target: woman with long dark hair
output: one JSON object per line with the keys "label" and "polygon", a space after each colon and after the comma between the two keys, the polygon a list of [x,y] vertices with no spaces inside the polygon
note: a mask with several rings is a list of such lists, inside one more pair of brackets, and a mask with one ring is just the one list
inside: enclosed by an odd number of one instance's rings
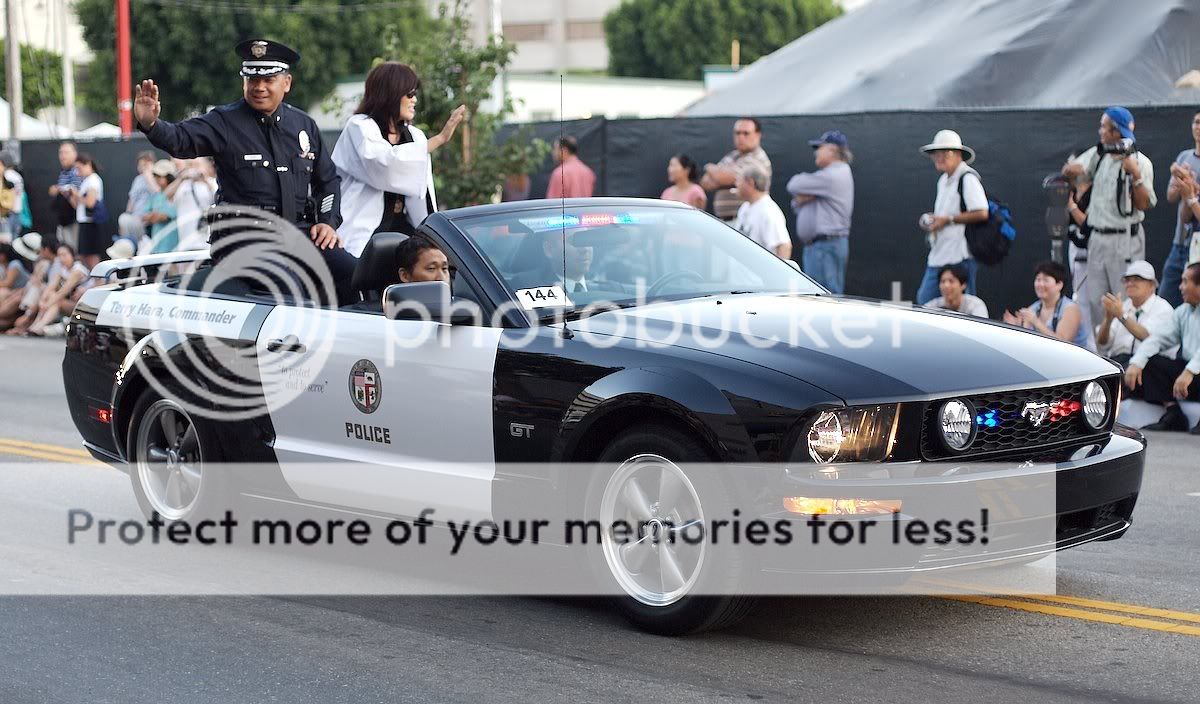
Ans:
{"label": "woman with long dark hair", "polygon": [[661,199],[686,203],[702,210],[707,206],[707,196],[705,192],[698,184],[698,166],[687,154],[675,154],[669,161],[667,169],[667,176],[672,185],[666,188],[661,195]]}
{"label": "woman with long dark hair", "polygon": [[420,81],[411,67],[398,62],[385,62],[374,67],[366,79],[362,101],[342,132],[333,151],[332,158],[341,179],[341,208],[344,219],[339,231],[346,250],[358,257],[373,233],[384,231],[395,231],[412,235],[427,215],[436,210],[430,154],[450,139],[465,115],[465,106],[456,107],[439,134],[428,138],[414,124]]}

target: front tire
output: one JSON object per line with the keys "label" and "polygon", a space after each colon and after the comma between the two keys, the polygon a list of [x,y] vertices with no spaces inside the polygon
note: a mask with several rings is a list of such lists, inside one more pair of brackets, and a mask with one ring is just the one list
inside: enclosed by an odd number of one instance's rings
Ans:
{"label": "front tire", "polygon": [[219,445],[208,422],[192,415],[185,406],[173,398],[164,398],[148,388],[134,406],[129,434],[130,479],[139,507],[148,519],[158,517],[165,522],[190,521],[215,517],[221,512],[230,508],[227,475],[219,465],[222,459]]}
{"label": "front tire", "polygon": [[[616,598],[616,606],[639,629],[662,635],[674,636],[727,627],[742,619],[754,604],[751,598],[737,594],[741,566],[737,556],[718,550],[706,538],[693,546],[683,539],[683,532],[698,523],[704,531],[728,504],[727,493],[718,477],[688,467],[688,463],[708,463],[713,459],[707,447],[695,437],[669,426],[650,426],[624,433],[605,449],[598,461],[601,468],[589,484],[585,503],[589,517],[598,519],[602,528],[601,545],[590,560],[598,577],[615,583],[626,595]],[[614,522],[648,527],[645,537],[634,541],[618,539],[612,527]],[[660,539],[674,533],[675,542]]]}

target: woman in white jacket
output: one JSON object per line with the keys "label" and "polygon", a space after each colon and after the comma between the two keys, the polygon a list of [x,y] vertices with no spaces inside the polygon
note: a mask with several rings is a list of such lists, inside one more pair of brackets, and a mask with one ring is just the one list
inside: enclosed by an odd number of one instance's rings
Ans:
{"label": "woman in white jacket", "polygon": [[341,180],[341,212],[344,220],[338,231],[346,250],[358,257],[375,231],[394,231],[412,234],[428,214],[436,210],[430,154],[449,140],[464,117],[466,106],[460,106],[452,112],[440,134],[428,138],[413,124],[420,81],[413,69],[399,62],[385,62],[373,68],[366,79],[362,101],[340,135],[331,156]]}

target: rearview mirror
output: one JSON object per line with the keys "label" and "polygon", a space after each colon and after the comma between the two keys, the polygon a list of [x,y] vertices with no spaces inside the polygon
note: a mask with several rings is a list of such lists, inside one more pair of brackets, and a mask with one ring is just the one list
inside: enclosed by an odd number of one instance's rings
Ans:
{"label": "rearview mirror", "polygon": [[479,324],[482,314],[477,304],[465,299],[453,299],[449,283],[441,281],[405,283],[390,285],[385,289],[383,299],[385,316],[391,320],[424,320],[453,325],[472,324]]}

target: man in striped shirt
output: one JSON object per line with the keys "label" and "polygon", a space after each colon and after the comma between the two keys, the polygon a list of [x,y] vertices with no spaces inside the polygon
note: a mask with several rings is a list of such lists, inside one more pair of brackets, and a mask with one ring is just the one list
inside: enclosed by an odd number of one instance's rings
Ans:
{"label": "man in striped shirt", "polygon": [[70,204],[70,192],[79,190],[83,180],[74,166],[78,155],[74,142],[64,141],[60,145],[58,154],[61,170],[56,183],[49,188],[49,195],[55,200],[54,208],[57,219],[56,241],[76,247],[78,243],[78,223],[76,219],[76,208]]}
{"label": "man in striped shirt", "polygon": [[731,224],[736,220],[739,208],[745,201],[736,191],[737,180],[744,170],[752,166],[764,173],[769,182],[772,172],[771,161],[761,146],[762,126],[756,118],[744,117],[735,122],[733,134],[735,149],[727,154],[717,164],[707,163],[699,185],[707,191],[714,192],[714,213],[718,218]]}

